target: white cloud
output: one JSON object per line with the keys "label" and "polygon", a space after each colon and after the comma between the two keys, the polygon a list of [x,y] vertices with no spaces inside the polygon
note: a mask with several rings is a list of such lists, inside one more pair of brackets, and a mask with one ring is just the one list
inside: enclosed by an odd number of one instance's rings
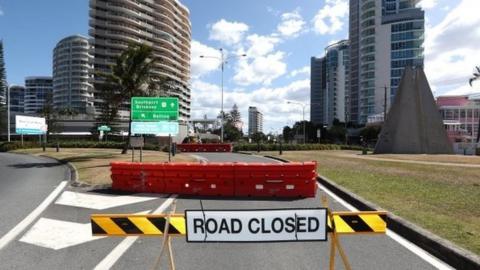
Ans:
{"label": "white cloud", "polygon": [[282,14],[281,17],[281,23],[278,25],[277,30],[282,36],[287,37],[297,37],[304,29],[304,27],[306,23],[303,19],[299,12],[299,9],[296,9],[295,11],[287,13]]}
{"label": "white cloud", "polygon": [[348,21],[349,5],[348,0],[326,0],[325,6],[317,12],[313,20],[314,28],[315,32],[321,34],[334,34],[341,30],[342,30],[345,21]]}
{"label": "white cloud", "polygon": [[249,47],[249,48],[246,52],[247,56],[251,58],[255,58],[258,57],[263,56],[270,53],[275,50],[275,45],[279,43],[281,41],[279,38],[270,36],[263,36],[255,34],[248,36],[246,39],[248,43]]}
{"label": "white cloud", "polygon": [[267,11],[270,13],[275,16],[279,16],[281,12],[278,10],[270,6],[267,6]]}
{"label": "white cloud", "polygon": [[[426,72],[433,89],[436,95],[447,93],[451,94],[456,93],[462,94],[469,90],[468,80],[474,71],[474,67],[480,65],[480,56],[478,44],[480,44],[480,30],[477,29],[480,24],[480,18],[477,11],[480,10],[480,1],[476,0],[462,0],[459,4],[450,11],[441,22],[434,26],[430,26],[426,29],[425,52],[425,60]],[[480,90],[477,83],[476,90]]]}
{"label": "white cloud", "polygon": [[[224,98],[225,111],[229,111],[234,103],[238,106],[242,116],[242,119],[245,123],[244,128],[246,133],[248,126],[248,106],[256,106],[264,115],[264,133],[268,133],[273,129],[277,131],[288,123],[291,124],[302,119],[302,107],[293,105],[287,105],[287,101],[290,100],[299,102],[308,103],[310,87],[310,79],[293,81],[289,85],[274,88],[268,87],[262,87],[249,92],[240,90],[234,91],[230,89],[225,89]],[[214,118],[219,114],[220,108],[220,98],[221,90],[218,85],[208,83],[198,80],[194,80],[192,84],[192,114],[193,118],[202,118],[206,113],[209,118]],[[304,116],[308,119],[309,115],[308,106]]]}
{"label": "white cloud", "polygon": [[243,38],[245,33],[249,31],[249,27],[247,24],[239,22],[229,22],[224,19],[220,19],[222,20],[218,21],[211,26],[209,39],[217,41],[230,46],[241,42]]}
{"label": "white cloud", "polygon": [[289,77],[295,77],[299,75],[310,75],[311,68],[309,67],[311,66],[305,66],[299,69],[294,70],[290,72]]}
{"label": "white cloud", "polygon": [[418,4],[417,6],[422,8],[425,9],[431,9],[438,5],[438,0],[421,0]]}
{"label": "white cloud", "polygon": [[197,78],[202,76],[210,72],[219,68],[220,62],[219,60],[211,58],[200,58],[201,55],[208,56],[220,57],[220,52],[216,49],[203,44],[195,40],[193,40],[191,44],[191,74],[192,78]]}
{"label": "white cloud", "polygon": [[284,61],[285,53],[280,51],[263,56],[259,56],[252,59],[250,57],[247,59],[241,59],[238,63],[236,69],[236,73],[234,77],[234,80],[237,84],[245,86],[255,84],[259,84],[270,85],[273,80],[285,74],[287,69],[287,65]]}

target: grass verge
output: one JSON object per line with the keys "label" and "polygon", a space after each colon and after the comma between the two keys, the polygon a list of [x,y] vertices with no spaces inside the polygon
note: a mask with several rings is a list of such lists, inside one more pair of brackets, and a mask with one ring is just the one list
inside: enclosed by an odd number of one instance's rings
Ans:
{"label": "grass verge", "polygon": [[[80,182],[92,185],[98,185],[111,184],[110,171],[110,162],[115,161],[131,161],[131,151],[126,155],[121,155],[119,149],[96,149],[66,148],[57,153],[54,148],[47,148],[45,153],[40,149],[27,149],[14,151],[14,153],[21,153],[35,155],[42,155],[58,159],[62,161],[69,162],[75,166],[78,172]],[[163,162],[168,161],[168,153],[156,151],[143,151],[143,162]],[[178,154],[174,157],[172,157],[172,162],[191,162],[196,160],[192,156],[185,154]],[[135,151],[135,159],[139,161],[139,151]]]}
{"label": "grass verge", "polygon": [[[480,255],[480,168],[476,168],[421,164],[363,159],[354,156],[359,152],[345,151],[303,151],[301,152],[286,152],[280,157],[294,161],[302,161],[317,160],[319,173],[360,196],[418,225],[475,253]],[[440,162],[446,162],[446,157],[420,155],[408,160],[418,160]],[[459,157],[452,157],[448,163],[456,162],[463,164],[470,164],[471,159],[463,160]],[[277,152],[261,152],[268,155],[279,156]],[[398,155],[384,157],[399,159]],[[374,156],[384,158],[382,154]],[[409,159],[406,155],[401,159]]]}

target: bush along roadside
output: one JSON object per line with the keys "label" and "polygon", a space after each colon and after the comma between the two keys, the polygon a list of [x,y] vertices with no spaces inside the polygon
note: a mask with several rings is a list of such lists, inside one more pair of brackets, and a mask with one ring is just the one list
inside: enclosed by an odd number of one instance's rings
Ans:
{"label": "bush along roadside", "polygon": [[[360,151],[364,148],[362,146],[352,145],[347,145],[325,144],[282,144],[282,151],[294,151],[317,150],[356,150]],[[260,151],[280,151],[280,144],[260,144],[259,146],[256,144],[238,144],[234,146],[234,152],[243,151],[257,151],[258,148],[260,148]]]}
{"label": "bush along roadside", "polygon": [[[61,148],[94,148],[123,149],[125,142],[106,142],[84,141],[62,141],[57,143],[61,150]],[[20,142],[0,142],[0,152],[7,152],[22,149],[40,148],[43,146],[36,142],[24,142],[24,145]],[[148,150],[159,151],[157,150],[168,151],[163,146],[161,150],[158,145],[149,144],[145,144],[144,150]],[[46,146],[50,148],[54,148],[58,145],[56,142],[49,142]]]}

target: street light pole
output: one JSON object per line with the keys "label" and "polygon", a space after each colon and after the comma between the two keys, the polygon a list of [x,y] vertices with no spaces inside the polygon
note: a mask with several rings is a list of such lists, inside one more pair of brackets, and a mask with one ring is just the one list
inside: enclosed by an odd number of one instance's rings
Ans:
{"label": "street light pole", "polygon": [[214,56],[209,56],[201,55],[200,58],[209,58],[216,59],[220,61],[221,61],[221,141],[223,144],[224,138],[224,97],[223,99],[224,93],[224,73],[225,65],[229,59],[233,58],[234,57],[245,57],[246,55],[247,54],[238,55],[234,55],[229,57],[225,57],[225,54],[223,48],[219,48],[220,53],[221,55],[220,57]]}
{"label": "street light pole", "polygon": [[303,134],[304,140],[303,144],[306,144],[306,129],[305,112],[305,107],[310,104],[307,104],[298,102],[288,101],[287,100],[287,104],[294,104],[302,106],[302,111],[303,129]]}
{"label": "street light pole", "polygon": [[10,127],[10,88],[7,84],[7,132],[8,142],[12,141],[11,140]]}
{"label": "street light pole", "polygon": [[224,140],[224,96],[224,66],[225,62],[224,57],[224,53],[223,48],[220,48],[221,56],[221,141],[223,144]]}
{"label": "street light pole", "polygon": [[306,144],[306,128],[305,113],[305,108],[306,104],[303,104],[302,106],[303,122],[303,132],[304,140],[304,144]]}

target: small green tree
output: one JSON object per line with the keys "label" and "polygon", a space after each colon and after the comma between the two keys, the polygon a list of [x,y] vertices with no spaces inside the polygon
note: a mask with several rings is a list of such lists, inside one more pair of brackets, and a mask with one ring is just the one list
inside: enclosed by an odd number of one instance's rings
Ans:
{"label": "small green tree", "polygon": [[38,113],[43,117],[44,117],[47,125],[46,140],[49,141],[50,134],[53,133],[61,132],[62,130],[62,126],[58,121],[58,111],[54,109],[53,100],[53,95],[52,93],[48,93],[45,99],[45,102],[43,106],[37,113]]}
{"label": "small green tree", "polygon": [[289,143],[291,140],[293,136],[292,132],[292,128],[288,127],[290,126],[285,126],[283,129],[283,133],[282,131],[284,141],[287,143]]}
{"label": "small green tree", "polygon": [[256,143],[260,143],[266,140],[267,138],[264,133],[260,132],[258,132],[251,135],[251,137],[252,141]]}

